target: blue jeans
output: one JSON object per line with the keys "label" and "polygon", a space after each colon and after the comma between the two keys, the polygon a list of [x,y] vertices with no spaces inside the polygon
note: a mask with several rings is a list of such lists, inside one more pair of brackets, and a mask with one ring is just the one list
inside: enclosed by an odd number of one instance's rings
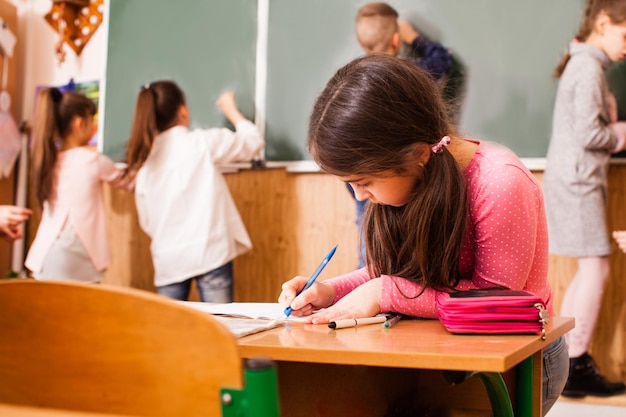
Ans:
{"label": "blue jeans", "polygon": [[192,283],[195,279],[201,302],[227,303],[233,301],[233,282],[232,261],[224,265],[206,273],[193,277],[181,282],[155,288],[158,294],[172,298],[177,300],[186,301],[188,298]]}
{"label": "blue jeans", "polygon": [[547,413],[557,400],[565,386],[569,372],[569,358],[567,348],[564,337],[562,336],[549,345],[543,350],[543,416]]}

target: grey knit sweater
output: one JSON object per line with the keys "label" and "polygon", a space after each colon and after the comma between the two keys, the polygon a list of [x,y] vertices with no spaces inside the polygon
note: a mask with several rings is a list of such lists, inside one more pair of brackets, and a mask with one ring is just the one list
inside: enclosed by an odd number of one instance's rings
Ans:
{"label": "grey knit sweater", "polygon": [[550,253],[571,256],[602,256],[610,253],[610,243],[605,219],[607,170],[611,152],[617,144],[617,137],[608,129],[609,121],[607,105],[610,95],[605,75],[610,59],[599,49],[586,43],[571,43],[570,48],[570,59],[560,79],[554,109],[552,133],[546,163],[543,186],[549,230]]}

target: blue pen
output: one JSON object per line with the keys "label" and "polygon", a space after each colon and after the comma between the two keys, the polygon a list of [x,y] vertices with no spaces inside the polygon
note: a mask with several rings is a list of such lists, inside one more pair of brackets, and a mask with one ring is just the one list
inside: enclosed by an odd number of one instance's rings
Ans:
{"label": "blue pen", "polygon": [[[334,254],[336,250],[338,245],[334,246],[320,264],[311,276],[305,285],[301,290],[296,293],[296,297],[309,288],[313,285],[320,274],[330,260]],[[289,317],[292,312],[292,307],[286,307],[284,311],[284,316]]]}

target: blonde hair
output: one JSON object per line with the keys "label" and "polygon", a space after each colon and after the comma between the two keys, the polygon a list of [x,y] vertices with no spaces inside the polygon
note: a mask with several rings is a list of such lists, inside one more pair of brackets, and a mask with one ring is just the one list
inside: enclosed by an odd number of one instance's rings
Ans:
{"label": "blonde hair", "polygon": [[363,49],[369,53],[378,52],[384,52],[389,46],[395,33],[399,31],[397,22],[398,12],[386,3],[371,3],[365,5],[359,9],[356,19],[356,35],[359,42]]}

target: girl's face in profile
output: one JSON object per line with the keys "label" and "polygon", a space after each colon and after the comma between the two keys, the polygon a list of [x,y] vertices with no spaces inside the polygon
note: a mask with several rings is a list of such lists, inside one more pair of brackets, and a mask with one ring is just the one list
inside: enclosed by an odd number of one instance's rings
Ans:
{"label": "girl's face in profile", "polygon": [[345,176],[340,176],[339,179],[351,185],[355,192],[355,196],[359,201],[370,200],[372,203],[400,207],[408,203],[411,194],[418,179],[418,175],[413,173],[402,175],[392,171],[385,171],[372,175],[363,176],[361,175]]}
{"label": "girl's face in profile", "polygon": [[80,118],[81,120],[80,126],[80,130],[79,134],[81,138],[81,143],[84,145],[88,144],[88,143],[95,133],[96,129],[96,125],[94,123],[94,115],[91,115],[85,118]]}
{"label": "girl's face in profile", "polygon": [[611,61],[616,62],[626,58],[626,22],[619,24],[615,24],[609,21],[603,27],[604,30],[600,33],[599,38],[601,44],[600,47],[611,60]]}

